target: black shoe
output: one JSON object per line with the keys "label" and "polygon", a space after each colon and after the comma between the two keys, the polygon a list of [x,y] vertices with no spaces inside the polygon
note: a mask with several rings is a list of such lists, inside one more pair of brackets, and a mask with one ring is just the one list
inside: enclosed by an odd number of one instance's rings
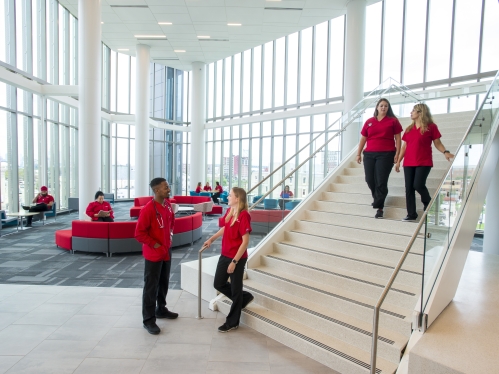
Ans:
{"label": "black shoe", "polygon": [[238,328],[238,326],[229,327],[225,322],[223,325],[218,328],[218,331],[224,333],[228,332],[232,330],[234,330]]}
{"label": "black shoe", "polygon": [[166,308],[162,308],[164,309],[160,311],[161,310],[156,309],[155,316],[156,314],[156,318],[177,319],[176,318],[178,317],[178,313],[175,313],[170,311]]}
{"label": "black shoe", "polygon": [[28,210],[29,212],[30,207],[25,205],[22,205],[22,207],[24,210]]}
{"label": "black shoe", "polygon": [[254,299],[254,296],[250,294],[250,296],[247,302],[243,303],[242,308],[242,309],[246,308]]}
{"label": "black shoe", "polygon": [[415,221],[418,217],[417,213],[415,216],[413,216],[407,215],[402,221],[406,222]]}
{"label": "black shoe", "polygon": [[154,323],[144,324],[143,325],[143,326],[150,334],[155,335],[159,334],[161,330],[160,329],[157,325],[157,324],[153,322]]}
{"label": "black shoe", "polygon": [[376,214],[375,217],[377,219],[383,219],[383,211],[382,209],[378,209]]}

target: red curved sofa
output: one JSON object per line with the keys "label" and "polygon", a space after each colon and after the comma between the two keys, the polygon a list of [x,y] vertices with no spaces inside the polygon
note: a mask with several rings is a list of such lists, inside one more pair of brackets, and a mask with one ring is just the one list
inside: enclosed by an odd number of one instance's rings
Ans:
{"label": "red curved sofa", "polygon": [[[139,217],[141,209],[154,197],[151,196],[148,196],[144,197],[138,197],[134,199],[134,205],[130,210],[130,216],[131,218],[135,218]],[[175,199],[169,199],[168,201],[171,203],[177,203]]]}
{"label": "red curved sofa", "polygon": [[[80,221],[77,220],[72,222],[72,230],[59,230],[55,232],[55,240],[57,246],[71,251],[100,252],[110,255],[113,253],[142,252],[142,245],[134,238],[137,221],[113,222],[114,223],[102,222]],[[172,247],[178,246],[190,243],[191,244],[202,237],[202,213],[195,213],[195,214],[175,219]]]}

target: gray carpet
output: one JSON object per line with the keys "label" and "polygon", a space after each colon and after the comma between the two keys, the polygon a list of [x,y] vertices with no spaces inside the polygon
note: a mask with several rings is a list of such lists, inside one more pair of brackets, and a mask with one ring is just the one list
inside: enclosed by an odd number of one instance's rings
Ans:
{"label": "gray carpet", "polygon": [[[144,261],[141,253],[113,254],[113,257],[107,257],[103,254],[87,253],[78,252],[74,255],[65,250],[56,247],[54,231],[71,228],[71,221],[79,218],[77,212],[58,215],[56,221],[52,218],[48,219],[48,224],[44,226],[37,222],[33,222],[33,228],[22,232],[17,232],[15,227],[2,229],[0,240],[0,283],[77,286],[135,288],[141,288],[143,284],[143,265]],[[220,216],[207,216],[203,224],[203,237],[192,245],[187,245],[173,248],[170,284],[170,289],[180,289],[180,279],[181,263],[196,260],[199,250],[206,239],[218,230],[218,220]],[[134,204],[131,202],[119,202],[114,205],[116,221],[129,220],[129,208]],[[221,238],[203,255],[207,257],[220,254]],[[262,239],[262,235],[251,235],[250,247],[254,246]]]}

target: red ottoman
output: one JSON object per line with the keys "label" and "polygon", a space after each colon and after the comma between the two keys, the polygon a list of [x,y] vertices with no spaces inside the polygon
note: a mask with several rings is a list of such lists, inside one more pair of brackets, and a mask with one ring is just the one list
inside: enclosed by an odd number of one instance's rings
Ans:
{"label": "red ottoman", "polygon": [[212,211],[205,214],[210,215],[218,214],[222,215],[223,213],[223,207],[218,205],[213,205]]}
{"label": "red ottoman", "polygon": [[55,242],[57,246],[70,251],[72,250],[72,231],[73,230],[70,229],[66,230],[59,230],[55,232]]}

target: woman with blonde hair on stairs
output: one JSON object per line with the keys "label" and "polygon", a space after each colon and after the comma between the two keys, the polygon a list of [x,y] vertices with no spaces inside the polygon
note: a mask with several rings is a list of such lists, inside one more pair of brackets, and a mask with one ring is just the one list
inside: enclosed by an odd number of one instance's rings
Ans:
{"label": "woman with blonde hair on stairs", "polygon": [[402,139],[403,143],[395,168],[396,172],[400,172],[400,162],[404,160],[403,166],[404,170],[407,216],[402,221],[413,221],[417,219],[415,191],[419,192],[425,211],[432,198],[426,186],[426,180],[433,166],[432,153],[432,141],[438,151],[443,153],[444,157],[449,161],[455,157],[445,147],[440,140],[441,136],[437,126],[434,122],[429,107],[425,104],[421,103],[415,105],[411,113],[411,117],[412,123],[405,129]]}
{"label": "woman with blonde hair on stairs", "polygon": [[[247,250],[252,229],[250,224],[251,218],[248,211],[247,196],[244,189],[237,187],[233,187],[228,196],[228,203],[229,207],[224,218],[225,225],[215,234],[204,243],[204,247],[209,247],[218,237],[222,236],[222,245],[221,252],[214,279],[214,288],[232,300],[231,308],[224,324],[218,328],[218,332],[227,332],[238,328],[241,312],[254,298],[249,292],[243,290],[243,280],[244,270],[248,255]],[[230,283],[227,281],[230,277]]]}

